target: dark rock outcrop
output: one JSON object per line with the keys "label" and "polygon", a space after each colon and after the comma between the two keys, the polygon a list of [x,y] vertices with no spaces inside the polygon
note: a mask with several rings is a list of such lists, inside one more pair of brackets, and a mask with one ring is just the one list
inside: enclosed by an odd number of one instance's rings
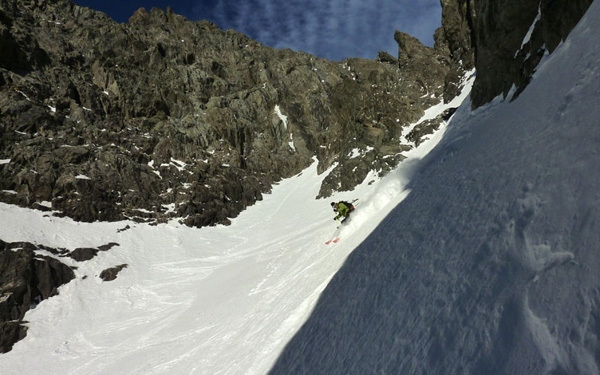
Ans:
{"label": "dark rock outcrop", "polygon": [[514,90],[514,98],[527,86],[536,68],[544,54],[553,52],[560,42],[564,41],[570,32],[579,21],[593,0],[554,0],[550,1],[528,0],[483,0],[479,1],[469,0],[441,0],[443,11],[443,32],[454,58],[462,59],[466,66],[471,66],[474,57],[474,65],[477,70],[477,77],[471,95],[473,107],[477,107],[490,101],[500,94],[506,98],[511,90]]}
{"label": "dark rock outcrop", "polygon": [[112,281],[116,279],[118,274],[122,269],[127,268],[128,264],[122,264],[117,266],[106,269],[101,272],[99,276],[103,281]]}
{"label": "dark rock outcrop", "polygon": [[[266,47],[232,30],[224,31],[207,21],[191,22],[169,11],[139,9],[126,24],[117,24],[102,13],[79,7],[67,0],[0,0],[0,41],[5,51],[0,60],[0,200],[65,215],[84,221],[129,219],[158,222],[179,216],[187,225],[200,226],[225,223],[270,190],[274,182],[298,173],[317,158],[321,173],[336,162],[337,168],[325,178],[319,196],[327,196],[335,191],[351,189],[373,170],[386,173],[403,159],[402,152],[420,142],[420,130],[406,137],[405,127],[419,118],[427,106],[456,97],[464,71],[476,66],[477,76],[471,97],[475,107],[513,89],[516,96],[524,89],[544,53],[553,51],[585,13],[592,0],[518,1],[442,0],[442,27],[435,32],[433,49],[404,33],[396,32],[398,57],[381,52],[376,60],[350,59],[336,63],[302,53]],[[402,145],[402,135],[412,141]]]}
{"label": "dark rock outcrop", "polygon": [[475,65],[475,51],[473,43],[473,21],[476,17],[474,10],[474,0],[440,0],[442,7],[442,27],[437,30],[434,36],[437,45],[446,46],[447,52],[453,61],[464,65],[465,69],[472,69]]}
{"label": "dark rock outcrop", "polygon": [[[59,259],[68,257],[80,262],[90,260],[101,251],[108,251],[119,244],[113,242],[94,248],[77,248],[71,251],[63,248],[56,248],[24,242],[6,243],[0,239],[0,353],[10,351],[15,343],[26,336],[27,328],[24,324],[24,316],[27,311],[48,298],[58,294],[58,287],[71,281],[75,276],[73,269],[60,261]],[[103,271],[99,276],[105,280],[113,280],[119,271],[127,265],[123,265]]]}
{"label": "dark rock outcrop", "polygon": [[115,246],[118,246],[119,244],[112,242],[105,245],[100,246],[97,248],[77,248],[69,252],[65,250],[67,256],[79,262],[87,261],[93,258],[101,251],[105,251],[109,250]]}
{"label": "dark rock outcrop", "polygon": [[[300,172],[317,158],[321,173],[337,162],[337,168],[325,180],[319,196],[351,188],[363,181],[370,169],[385,173],[403,159],[402,152],[415,145],[399,143],[404,127],[418,119],[426,107],[455,95],[461,65],[452,56],[454,46],[441,37],[431,49],[405,34],[397,33],[399,57],[380,54],[376,60],[350,59],[338,63],[305,54],[266,47],[232,30],[224,31],[207,21],[191,22],[169,10],[136,11],[127,24],[117,24],[101,13],[75,5],[67,0],[0,0],[0,41],[11,50],[0,59],[0,161],[0,201],[47,210],[83,221],[131,219],[158,222],[179,216],[187,225],[200,226],[226,222],[271,189],[272,183]],[[365,157],[350,158],[356,151]]]}
{"label": "dark rock outcrop", "polygon": [[26,312],[40,302],[57,294],[57,288],[73,279],[75,274],[70,267],[49,256],[36,254],[34,250],[41,250],[37,246],[30,243],[6,243],[0,239],[0,354],[11,350],[14,343],[25,337],[27,328],[23,324],[23,319]]}

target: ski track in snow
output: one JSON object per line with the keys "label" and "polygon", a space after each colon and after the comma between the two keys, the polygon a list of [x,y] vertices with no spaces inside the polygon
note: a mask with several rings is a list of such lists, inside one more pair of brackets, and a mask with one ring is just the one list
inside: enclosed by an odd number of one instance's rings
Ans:
{"label": "ski track in snow", "polygon": [[598,125],[600,92],[600,45],[596,42],[600,29],[600,2],[596,0],[566,41],[542,61],[528,87],[512,102],[500,98],[474,111],[463,105],[455,114],[440,144],[423,160],[404,188],[412,191],[350,255],[324,291],[306,323],[290,341],[271,370],[273,374],[351,374],[376,373],[405,374],[600,374],[600,284],[598,251],[600,246],[600,129]]}
{"label": "ski track in snow", "polygon": [[[110,223],[80,223],[39,212],[0,203],[0,239],[8,242],[25,241],[61,248],[94,247],[113,242],[120,245],[82,264],[61,258],[66,263],[77,267],[75,280],[60,288],[59,295],[45,301],[25,315],[29,328],[27,337],[15,345],[12,351],[0,356],[0,374],[153,374],[176,373],[213,374],[262,374],[267,372],[284,346],[308,316],[321,293],[349,254],[408,193],[404,188],[419,161],[441,138],[443,131],[439,131],[417,149],[412,150],[399,168],[382,179],[371,175],[356,190],[325,199],[315,200],[322,180],[330,171],[317,176],[316,163],[296,177],[282,181],[273,188],[273,192],[232,220],[232,225],[197,229],[185,227],[174,222],[156,227],[128,222]],[[360,198],[360,207],[340,230],[341,241],[331,246],[323,244],[335,230],[329,200]],[[113,282],[102,282],[97,276],[102,270],[120,264],[128,265]],[[428,111],[426,116],[432,116],[448,107],[459,105],[470,89],[471,80],[463,95],[450,104]],[[35,361],[21,361],[26,356],[35,357]]]}
{"label": "ski track in snow", "polygon": [[[441,138],[442,131],[413,151],[397,170],[382,179],[371,175],[352,192],[341,193],[326,199],[315,200],[322,180],[330,171],[317,176],[316,163],[296,177],[282,181],[273,188],[273,192],[232,220],[232,225],[197,229],[184,227],[176,222],[155,226],[127,222],[111,223],[80,223],[39,212],[0,203],[0,239],[8,242],[25,241],[72,250],[78,247],[96,247],[113,241],[120,245],[83,263],[61,258],[63,262],[77,267],[75,280],[60,288],[59,295],[45,301],[27,313],[28,335],[9,352],[0,356],[0,374],[153,374],[176,373],[213,374],[262,374],[267,372],[284,346],[308,316],[321,293],[349,254],[408,192],[403,190],[416,164]],[[340,230],[341,241],[333,246],[323,244],[336,229],[329,201],[356,198],[360,198],[361,207]],[[102,282],[97,276],[102,270],[120,264],[128,265],[113,282]],[[440,112],[464,99],[468,91],[454,102],[438,108]],[[25,356],[33,356],[37,360],[22,362]]]}

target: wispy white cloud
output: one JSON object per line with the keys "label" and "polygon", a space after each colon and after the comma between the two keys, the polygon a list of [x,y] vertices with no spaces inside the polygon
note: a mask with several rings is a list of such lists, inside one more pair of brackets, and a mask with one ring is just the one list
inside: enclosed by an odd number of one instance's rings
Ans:
{"label": "wispy white cloud", "polygon": [[385,51],[395,55],[398,50],[393,37],[395,29],[404,31],[420,39],[424,44],[433,45],[433,31],[441,24],[441,8],[438,0],[383,0],[367,2],[363,0],[227,0],[197,1],[189,18],[197,20],[208,19],[224,29],[235,29],[269,46],[305,51],[321,57],[338,60],[348,57],[374,58],[378,51]]}

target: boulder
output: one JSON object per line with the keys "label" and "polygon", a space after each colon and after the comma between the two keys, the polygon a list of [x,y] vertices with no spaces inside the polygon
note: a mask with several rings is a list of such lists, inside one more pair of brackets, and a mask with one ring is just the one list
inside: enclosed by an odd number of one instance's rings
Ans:
{"label": "boulder", "polygon": [[127,264],[122,264],[117,266],[106,269],[101,272],[99,276],[103,281],[112,281],[116,279],[118,274],[122,269],[127,268]]}

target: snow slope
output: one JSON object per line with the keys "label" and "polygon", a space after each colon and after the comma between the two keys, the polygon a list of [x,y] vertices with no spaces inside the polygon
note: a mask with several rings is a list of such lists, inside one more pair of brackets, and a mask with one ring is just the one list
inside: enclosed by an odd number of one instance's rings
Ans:
{"label": "snow slope", "polygon": [[[335,199],[360,198],[359,205],[336,245],[323,244],[336,231],[328,200],[314,200],[323,176],[316,175],[316,165],[275,187],[272,193],[236,218],[231,226],[194,229],[172,223],[156,226],[130,223],[79,223],[0,203],[0,240],[28,241],[59,248],[94,247],[116,241],[119,245],[76,267],[76,279],[60,289],[60,295],[43,302],[25,316],[30,328],[27,337],[0,358],[0,374],[264,374],[270,371],[275,374],[487,374],[600,373],[600,281],[597,274],[600,264],[600,188],[599,69],[600,4],[596,1],[566,42],[543,63],[530,86],[512,104],[500,100],[471,113],[467,104],[459,109],[445,132],[440,131],[384,179],[370,177],[355,192],[338,194]],[[105,268],[128,263],[115,281],[102,283],[97,275]],[[442,136],[441,143],[423,158]]]}
{"label": "snow slope", "polygon": [[527,89],[513,102],[499,100],[473,112],[464,106],[457,112],[439,146],[431,152],[408,184],[409,194],[349,257],[324,291],[310,317],[287,346],[271,372],[279,374],[600,374],[600,55],[600,2],[596,0],[570,36],[552,55],[545,58]]}
{"label": "snow slope", "polygon": [[[407,194],[405,186],[422,158],[442,138],[443,128],[412,152],[399,168],[381,179],[371,175],[354,191],[323,200],[316,200],[320,185],[327,173],[318,176],[316,163],[302,173],[275,186],[272,193],[232,221],[232,225],[198,229],[188,228],[176,222],[155,226],[127,222],[109,223],[81,223],[50,216],[46,213],[0,204],[0,239],[8,242],[25,241],[61,248],[96,247],[113,242],[120,245],[82,264],[70,260],[69,264],[77,267],[75,280],[60,288],[59,295],[43,302],[25,315],[29,328],[27,336],[8,353],[0,355],[0,374],[239,374],[266,374],[288,341],[308,317],[320,294],[348,256]],[[329,201],[360,198],[351,219],[337,232]],[[102,270],[121,264],[128,265],[113,282],[102,282],[98,275]],[[462,96],[451,103],[428,110],[426,116],[433,116],[449,107],[460,105],[470,90],[471,77]],[[342,239],[336,244],[324,245],[335,233]]]}

